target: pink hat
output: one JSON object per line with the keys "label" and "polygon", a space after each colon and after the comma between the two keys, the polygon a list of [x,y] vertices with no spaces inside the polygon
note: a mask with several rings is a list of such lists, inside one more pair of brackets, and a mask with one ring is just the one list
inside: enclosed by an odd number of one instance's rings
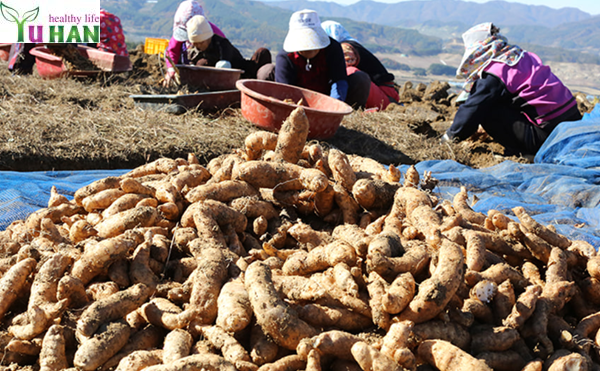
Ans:
{"label": "pink hat", "polygon": [[174,18],[173,33],[173,37],[178,41],[182,42],[188,40],[186,24],[193,16],[199,15],[204,16],[204,11],[201,5],[195,0],[184,0],[179,6],[175,14]]}

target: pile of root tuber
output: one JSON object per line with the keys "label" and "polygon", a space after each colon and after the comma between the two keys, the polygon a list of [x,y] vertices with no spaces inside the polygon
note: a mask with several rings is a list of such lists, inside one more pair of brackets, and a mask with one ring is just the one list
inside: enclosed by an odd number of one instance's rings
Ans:
{"label": "pile of root tuber", "polygon": [[241,371],[322,370],[469,370],[596,370],[600,368],[600,260],[594,247],[583,241],[570,241],[550,226],[539,225],[522,207],[515,207],[511,216],[491,209],[486,215],[472,210],[464,187],[451,201],[435,197],[436,180],[429,173],[419,174],[413,166],[402,175],[398,168],[308,142],[309,122],[301,106],[286,119],[279,133],[255,132],[246,137],[245,147],[201,165],[192,153],[185,159],[162,158],[132,170],[122,176],[104,178],[78,190],[71,201],[53,189],[48,206],[1,231],[0,300],[2,363],[48,371],[61,370],[237,370]]}

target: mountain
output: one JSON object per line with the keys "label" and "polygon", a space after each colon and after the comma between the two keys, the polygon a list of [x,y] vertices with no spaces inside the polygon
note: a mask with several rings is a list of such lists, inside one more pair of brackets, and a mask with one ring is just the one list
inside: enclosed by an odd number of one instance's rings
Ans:
{"label": "mountain", "polygon": [[585,20],[577,22],[564,23],[551,28],[543,27],[535,27],[527,25],[510,26],[505,28],[507,37],[523,42],[554,47],[584,51],[598,55],[600,47],[600,16],[595,16]]}
{"label": "mountain", "polygon": [[307,8],[315,10],[323,17],[341,17],[360,21],[399,27],[414,27],[428,21],[442,21],[447,23],[458,22],[468,26],[484,22],[493,22],[501,27],[511,25],[527,25],[551,27],[570,22],[579,22],[592,18],[590,14],[575,8],[552,9],[546,6],[535,6],[503,1],[492,1],[480,4],[466,1],[456,0],[405,1],[394,3],[382,3],[369,0],[363,0],[353,4],[345,6],[330,2],[320,1],[295,0],[291,1],[269,1],[268,4],[295,11]]}
{"label": "mountain", "polygon": [[[212,22],[216,24],[237,47],[244,51],[251,51],[261,46],[269,47],[273,51],[279,51],[287,32],[291,11],[268,5],[262,2],[245,0],[211,0],[203,3],[206,16]],[[142,41],[147,37],[171,38],[173,17],[181,0],[158,0],[152,3],[145,0],[101,0],[101,6],[120,17],[128,41]],[[441,52],[443,44],[441,39],[420,34],[418,31],[339,18],[335,18],[345,25],[350,32],[362,41],[364,45],[374,51],[428,55],[436,54]],[[328,18],[322,16],[322,21]]]}
{"label": "mountain", "polygon": [[[349,6],[323,1],[266,2],[245,0],[205,0],[203,4],[206,16],[221,28],[230,40],[248,57],[257,48],[263,46],[275,52],[280,50],[287,31],[289,17],[295,9],[311,8],[317,10],[322,20],[333,19],[343,24],[352,36],[373,52],[392,53],[401,53],[413,55],[433,55],[443,52],[462,53],[463,47],[460,35],[473,24],[482,21],[494,21],[510,41],[538,54],[546,61],[574,62],[600,64],[600,16],[593,17],[576,9],[568,8],[557,10],[542,6],[534,6],[496,1],[480,4],[454,0],[408,1],[395,4],[387,4],[364,0]],[[128,42],[143,42],[146,37],[171,38],[173,17],[181,0],[101,0],[101,5],[121,18]],[[406,23],[406,29],[377,23]],[[506,12],[515,12],[510,19]],[[487,15],[494,12],[498,14],[494,17]],[[289,9],[279,7],[285,4]],[[508,25],[503,24],[500,20],[506,21]]]}
{"label": "mountain", "polygon": [[108,11],[120,17],[127,41],[138,41],[142,40],[146,37],[161,37],[172,34],[173,19],[177,6],[178,2],[174,1],[173,4],[162,2],[151,3],[146,0],[101,0],[100,5]]}
{"label": "mountain", "polygon": [[546,6],[537,6],[501,1],[491,1],[483,4],[457,0],[406,1],[391,4],[375,2],[370,0],[363,0],[351,5],[343,6],[332,2],[299,0],[297,1],[269,1],[268,4],[294,11],[306,8],[314,9],[323,17],[341,17],[355,20],[415,29],[422,34],[441,38],[445,40],[460,39],[461,34],[473,25],[484,22],[492,22],[499,27],[510,42],[527,45],[555,56],[561,54],[560,61],[568,57],[563,48],[591,54],[591,56],[575,54],[572,59],[594,63],[600,53],[600,16],[594,16],[575,8],[552,9]]}
{"label": "mountain", "polygon": [[[259,2],[240,0],[214,0],[209,2],[202,2],[206,16],[222,30],[233,43],[241,49],[265,46],[271,47],[276,46],[275,40],[283,40],[285,36],[287,27],[287,21],[292,12],[279,8],[269,6]],[[170,38],[172,34],[173,17],[181,0],[159,0],[155,2],[149,2],[145,0],[101,0],[101,6],[120,17],[128,41],[141,42],[147,37]]]}

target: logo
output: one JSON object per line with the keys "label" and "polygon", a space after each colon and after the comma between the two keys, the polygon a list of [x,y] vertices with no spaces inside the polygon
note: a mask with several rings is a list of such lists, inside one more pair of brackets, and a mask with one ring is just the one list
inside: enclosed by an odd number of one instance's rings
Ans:
{"label": "logo", "polygon": [[100,39],[100,0],[53,0],[50,7],[46,1],[40,5],[38,0],[19,0],[16,7],[17,1],[5,2],[0,0],[0,42],[5,43],[98,43]]}
{"label": "logo", "polygon": [[34,21],[38,17],[39,13],[39,7],[31,10],[24,13],[22,18],[19,17],[19,12],[12,8],[1,2],[0,3],[0,12],[4,18],[8,21],[17,23],[18,31],[17,42],[24,42],[24,26],[25,22],[29,22]]}

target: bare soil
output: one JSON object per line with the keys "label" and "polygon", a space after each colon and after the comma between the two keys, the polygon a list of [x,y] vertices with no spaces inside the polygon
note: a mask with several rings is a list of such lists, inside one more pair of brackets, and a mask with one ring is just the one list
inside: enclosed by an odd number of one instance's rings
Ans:
{"label": "bare soil", "polygon": [[[54,80],[43,80],[35,73],[30,76],[14,76],[9,73],[4,62],[0,62],[0,170],[27,171],[110,169],[132,168],[161,157],[187,157],[188,152],[194,153],[204,163],[217,156],[241,147],[246,136],[259,129],[243,117],[240,109],[228,108],[214,114],[191,110],[181,115],[138,109],[129,96],[133,94],[165,94],[160,85],[162,71],[158,56],[145,54],[138,50],[132,53],[133,73],[115,75],[101,74],[92,78],[65,78]],[[492,166],[507,159],[523,162],[528,160],[514,156],[504,156],[504,148],[488,140],[467,141],[454,145],[441,144],[439,139],[451,123],[456,107],[445,83],[434,82],[428,85],[407,83],[402,88],[403,105],[391,105],[387,111],[370,113],[359,110],[345,117],[335,136],[321,144],[327,147],[336,147],[348,154],[355,154],[373,158],[385,164],[413,164],[424,160],[449,159],[477,168]]]}

